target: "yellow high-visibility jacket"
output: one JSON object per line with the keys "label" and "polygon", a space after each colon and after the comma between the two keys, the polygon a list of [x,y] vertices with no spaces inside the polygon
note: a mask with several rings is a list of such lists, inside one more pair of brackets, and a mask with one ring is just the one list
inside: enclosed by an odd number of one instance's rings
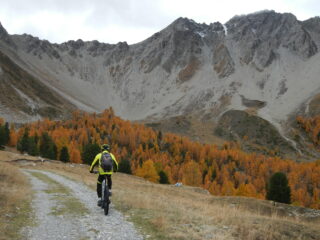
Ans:
{"label": "yellow high-visibility jacket", "polygon": [[90,169],[90,171],[92,171],[94,167],[97,163],[99,163],[99,167],[98,170],[100,175],[112,175],[113,171],[114,170],[108,171],[110,172],[105,172],[101,167],[101,155],[104,153],[109,153],[114,163],[115,163],[116,169],[117,171],[118,167],[118,162],[117,162],[115,157],[111,152],[110,154],[109,152],[105,150],[101,153],[97,154],[92,163]]}

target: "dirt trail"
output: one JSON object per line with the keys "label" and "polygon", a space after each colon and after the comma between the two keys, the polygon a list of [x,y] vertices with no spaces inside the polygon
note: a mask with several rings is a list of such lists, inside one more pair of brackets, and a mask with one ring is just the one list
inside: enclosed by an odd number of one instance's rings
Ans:
{"label": "dirt trail", "polygon": [[105,216],[101,208],[97,207],[97,200],[96,193],[84,185],[61,176],[50,172],[35,170],[24,170],[24,173],[28,175],[30,179],[35,192],[32,204],[35,214],[35,226],[23,229],[23,235],[28,239],[78,239],[83,240],[87,239],[138,240],[144,239],[134,228],[133,224],[125,220],[121,213],[115,210],[112,204],[108,216]]}

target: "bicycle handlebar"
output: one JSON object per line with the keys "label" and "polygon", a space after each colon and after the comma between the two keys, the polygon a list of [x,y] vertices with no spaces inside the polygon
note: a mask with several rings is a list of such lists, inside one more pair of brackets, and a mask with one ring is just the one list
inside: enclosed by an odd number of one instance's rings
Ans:
{"label": "bicycle handlebar", "polygon": [[[91,173],[95,174],[99,174],[99,171],[92,171]],[[116,172],[118,171],[114,171],[114,173]]]}

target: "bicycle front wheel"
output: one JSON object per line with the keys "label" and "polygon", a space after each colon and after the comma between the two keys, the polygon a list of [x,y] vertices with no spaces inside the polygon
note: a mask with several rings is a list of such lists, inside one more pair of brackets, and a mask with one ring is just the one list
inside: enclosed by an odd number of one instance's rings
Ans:
{"label": "bicycle front wheel", "polygon": [[104,208],[104,204],[105,192],[105,180],[102,181],[101,190],[102,195],[101,193],[102,196],[101,197],[101,208]]}

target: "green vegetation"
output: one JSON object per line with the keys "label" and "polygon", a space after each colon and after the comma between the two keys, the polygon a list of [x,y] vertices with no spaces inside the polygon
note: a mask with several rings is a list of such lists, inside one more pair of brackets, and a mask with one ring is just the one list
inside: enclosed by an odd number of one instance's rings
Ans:
{"label": "green vegetation", "polygon": [[32,156],[35,156],[39,155],[39,149],[37,143],[37,139],[34,135],[34,137],[29,137],[28,142],[28,146],[27,150],[28,154]]}
{"label": "green vegetation", "polygon": [[26,128],[23,135],[22,136],[19,140],[17,146],[17,151],[18,149],[21,153],[28,152],[29,148],[29,130],[30,129]]}
{"label": "green vegetation", "polygon": [[4,147],[5,143],[5,133],[4,128],[0,126],[0,149]]}
{"label": "green vegetation", "polygon": [[59,160],[63,162],[69,162],[70,160],[69,151],[68,153],[68,149],[65,145],[61,150],[60,156]]}
{"label": "green vegetation", "polygon": [[30,137],[29,134],[29,130],[30,129],[26,128],[23,135],[22,136],[18,141],[17,146],[17,150],[18,150],[22,153],[27,153],[32,156],[36,156],[40,154],[43,157],[51,159],[57,159],[57,148],[51,137],[47,133],[43,133],[40,140],[40,145],[39,143],[39,139],[37,135]]}
{"label": "green vegetation", "polygon": [[40,155],[43,157],[50,159],[57,159],[57,148],[51,137],[49,136],[47,132],[46,132],[42,134],[40,141]]}
{"label": "green vegetation", "polygon": [[119,167],[118,171],[123,173],[132,174],[130,161],[127,159],[123,159],[121,162],[120,160]]}
{"label": "green vegetation", "polygon": [[4,145],[5,145],[9,142],[10,138],[10,132],[8,123],[6,122],[4,126],[1,125],[1,121],[0,124],[0,149],[4,147]]}
{"label": "green vegetation", "polygon": [[100,146],[96,143],[90,143],[90,142],[84,146],[82,154],[82,158],[83,162],[90,165],[94,159],[97,154],[101,152]]}
{"label": "green vegetation", "polygon": [[64,196],[57,196],[53,198],[58,201],[59,201],[59,204],[52,208],[52,210],[51,214],[57,216],[62,216],[60,215],[69,216],[73,216],[71,217],[78,216],[82,216],[89,213],[88,209],[77,199],[66,195],[62,195]]}
{"label": "green vegetation", "polygon": [[159,173],[159,178],[160,176],[159,181],[159,183],[164,184],[168,184],[170,183],[167,175],[162,169]]}
{"label": "green vegetation", "polygon": [[288,184],[288,180],[285,174],[281,172],[277,172],[272,175],[269,181],[267,188],[267,194],[266,198],[269,200],[272,200],[277,202],[290,204],[291,202],[291,190]]}
{"label": "green vegetation", "polygon": [[2,119],[0,117],[0,150],[3,150],[5,145],[7,145],[9,143],[10,139],[10,134],[9,125],[7,121],[2,127],[2,122],[1,124]]}

